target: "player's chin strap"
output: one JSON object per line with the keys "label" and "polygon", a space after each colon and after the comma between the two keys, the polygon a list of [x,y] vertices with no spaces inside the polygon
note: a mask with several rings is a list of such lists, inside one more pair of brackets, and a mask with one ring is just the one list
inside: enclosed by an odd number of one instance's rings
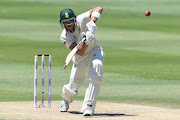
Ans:
{"label": "player's chin strap", "polygon": [[81,111],[82,112],[83,112],[88,108],[92,109],[94,111],[95,108],[98,95],[101,82],[102,81],[94,80],[89,80],[88,86],[86,92],[83,105]]}
{"label": "player's chin strap", "polygon": [[59,22],[62,28],[64,29],[64,25],[61,21],[60,19]]}

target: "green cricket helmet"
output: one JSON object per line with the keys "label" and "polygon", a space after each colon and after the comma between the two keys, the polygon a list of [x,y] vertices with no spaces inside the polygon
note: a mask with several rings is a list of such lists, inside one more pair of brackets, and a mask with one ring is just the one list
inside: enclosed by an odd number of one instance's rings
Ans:
{"label": "green cricket helmet", "polygon": [[[63,9],[60,13],[60,20],[59,21],[62,27],[66,29],[67,31],[71,32],[71,33],[75,31],[75,26],[76,16],[72,10],[67,8],[65,9]],[[63,24],[66,22],[68,24]],[[71,22],[68,22],[69,21]]]}
{"label": "green cricket helmet", "polygon": [[72,20],[76,18],[76,16],[72,10],[67,8],[63,10],[60,12],[60,23],[66,22]]}

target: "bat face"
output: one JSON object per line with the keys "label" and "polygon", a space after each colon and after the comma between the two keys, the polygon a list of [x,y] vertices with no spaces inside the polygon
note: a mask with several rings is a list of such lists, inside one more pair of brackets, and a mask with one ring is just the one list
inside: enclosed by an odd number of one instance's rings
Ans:
{"label": "bat face", "polygon": [[72,58],[80,47],[84,42],[86,39],[84,37],[78,44],[77,46],[76,44],[76,48],[75,46],[71,52],[70,52],[66,58],[64,68],[65,70],[67,66],[68,65]]}
{"label": "bat face", "polygon": [[68,65],[72,58],[75,54],[79,48],[75,47],[68,55],[66,58],[64,68],[65,69],[67,65]]}

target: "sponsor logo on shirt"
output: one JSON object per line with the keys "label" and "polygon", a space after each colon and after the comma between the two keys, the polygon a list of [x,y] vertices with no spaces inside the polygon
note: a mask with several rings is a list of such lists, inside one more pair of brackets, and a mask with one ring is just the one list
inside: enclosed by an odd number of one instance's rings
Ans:
{"label": "sponsor logo on shirt", "polygon": [[74,36],[72,38],[74,42],[76,40],[76,36]]}

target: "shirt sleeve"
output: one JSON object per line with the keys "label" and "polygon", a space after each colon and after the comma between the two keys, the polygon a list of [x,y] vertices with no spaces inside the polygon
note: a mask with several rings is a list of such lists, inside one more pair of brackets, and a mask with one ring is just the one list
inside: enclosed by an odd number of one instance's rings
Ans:
{"label": "shirt sleeve", "polygon": [[74,42],[73,38],[69,36],[64,34],[64,33],[63,31],[60,37],[61,42],[62,42],[68,49],[73,42]]}
{"label": "shirt sleeve", "polygon": [[82,22],[80,23],[85,22],[86,23],[90,21],[90,15],[88,10],[87,12],[85,12],[77,16],[77,21]]}

